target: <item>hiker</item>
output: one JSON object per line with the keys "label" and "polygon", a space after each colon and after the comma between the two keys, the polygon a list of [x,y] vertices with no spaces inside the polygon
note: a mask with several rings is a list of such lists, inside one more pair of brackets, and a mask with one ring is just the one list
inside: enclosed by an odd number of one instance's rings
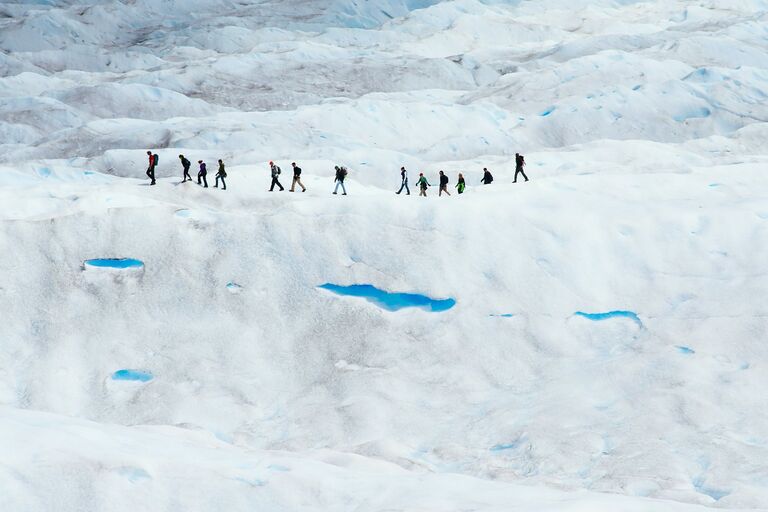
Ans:
{"label": "hiker", "polygon": [[347,195],[346,188],[345,190],[344,180],[348,173],[347,169],[343,166],[335,166],[335,172],[336,170],[335,179],[336,185],[333,194],[337,194],[339,186],[342,188],[343,194],[341,195]]}
{"label": "hiker", "polygon": [[183,167],[183,179],[182,183],[193,180],[189,174],[191,163],[183,154],[179,154],[179,158]]}
{"label": "hiker", "polygon": [[450,196],[451,195],[448,191],[447,187],[449,182],[448,176],[441,170],[439,173],[439,198],[444,193]]}
{"label": "hiker", "polygon": [[516,168],[513,183],[516,183],[518,174],[522,174],[522,175],[526,182],[529,180],[523,169],[526,164],[525,160],[523,155],[516,153],[515,158],[516,156]]}
{"label": "hiker", "polygon": [[419,196],[427,197],[427,196],[426,192],[428,187],[431,186],[428,182],[426,178],[423,174],[424,173],[419,173],[419,179],[416,184],[419,187],[420,191]]}
{"label": "hiker", "polygon": [[466,187],[465,180],[462,173],[458,173],[458,179],[457,183],[455,187],[457,188],[458,194],[463,194],[464,191]]}
{"label": "hiker", "polygon": [[491,184],[493,181],[493,177],[491,173],[489,172],[487,168],[483,168],[483,178],[481,179],[481,183],[486,184]]}
{"label": "hiker", "polygon": [[157,165],[159,160],[159,156],[157,154],[153,154],[151,151],[147,151],[149,161],[149,165],[146,174],[151,180],[150,185],[156,185],[155,176],[155,169]]}
{"label": "hiker", "polygon": [[400,194],[403,190],[404,188],[406,191],[406,195],[410,195],[410,191],[408,185],[408,179],[407,172],[405,168],[406,167],[401,167],[400,171],[401,177],[401,185],[400,189],[396,192],[396,194]]}
{"label": "hiker", "polygon": [[306,187],[302,183],[300,179],[301,174],[303,170],[294,162],[292,163],[293,171],[293,176],[292,185],[289,191],[294,193],[296,184],[300,185],[302,189],[302,192],[306,192]]}
{"label": "hiker", "polygon": [[284,189],[278,178],[281,173],[281,168],[271,161],[269,162],[272,180],[270,189],[269,190],[271,193],[274,189],[276,184],[282,192]]}
{"label": "hiker", "polygon": [[218,161],[219,164],[218,171],[215,177],[215,183],[214,188],[218,188],[219,179],[221,179],[222,185],[222,190],[226,190],[226,186],[225,179],[227,175],[223,161],[220,158]]}
{"label": "hiker", "polygon": [[198,176],[198,180],[197,182],[200,186],[201,182],[201,178],[204,184],[204,188],[208,188],[207,179],[207,171],[206,164],[201,160],[199,160],[198,163],[200,167],[199,169]]}

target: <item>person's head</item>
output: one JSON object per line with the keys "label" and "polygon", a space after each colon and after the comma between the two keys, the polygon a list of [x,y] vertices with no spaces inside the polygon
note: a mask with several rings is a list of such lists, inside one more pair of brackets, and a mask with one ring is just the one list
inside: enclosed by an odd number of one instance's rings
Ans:
{"label": "person's head", "polygon": [[423,176],[423,173],[419,173],[419,176]]}
{"label": "person's head", "polygon": [[273,161],[269,161],[269,165],[272,166],[274,165],[274,162]]}
{"label": "person's head", "polygon": [[184,159],[184,155],[182,154],[180,154],[179,157],[180,159]]}
{"label": "person's head", "polygon": [[459,173],[458,176],[459,178],[463,178],[463,174],[461,173]]}
{"label": "person's head", "polygon": [[218,163],[223,163],[222,159],[220,159],[219,158]]}
{"label": "person's head", "polygon": [[340,167],[338,166],[334,166],[334,169],[337,171],[341,170],[340,169]]}
{"label": "person's head", "polygon": [[152,155],[152,151],[147,151],[148,156],[149,155]]}
{"label": "person's head", "polygon": [[199,160],[198,163],[201,164],[204,162],[201,160]]}
{"label": "person's head", "polygon": [[521,155],[518,153],[516,153],[516,157],[519,157]]}
{"label": "person's head", "polygon": [[484,173],[485,172],[488,172],[488,169],[487,168],[483,168]]}
{"label": "person's head", "polygon": [[401,167],[401,171],[405,171],[405,167],[403,167],[405,166]]}
{"label": "person's head", "polygon": [[294,167],[298,166],[297,165],[296,162],[292,162],[291,166],[292,165]]}
{"label": "person's head", "polygon": [[442,170],[440,170],[439,173],[441,175],[443,175],[444,174]]}

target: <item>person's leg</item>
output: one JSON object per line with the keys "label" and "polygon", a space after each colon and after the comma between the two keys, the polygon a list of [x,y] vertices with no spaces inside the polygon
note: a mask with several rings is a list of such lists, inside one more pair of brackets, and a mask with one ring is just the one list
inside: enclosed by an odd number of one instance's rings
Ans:
{"label": "person's leg", "polygon": [[273,191],[277,180],[273,176],[271,184],[269,191]]}
{"label": "person's leg", "polygon": [[406,179],[405,185],[404,185],[406,190],[406,194],[409,195],[410,195],[410,191],[409,189],[407,180]]}
{"label": "person's leg", "polygon": [[529,180],[523,169],[520,170],[520,171],[522,175],[526,182],[529,181]]}
{"label": "person's leg", "polygon": [[276,183],[280,189],[280,191],[284,191],[284,188],[277,178],[276,179]]}
{"label": "person's leg", "polygon": [[298,178],[297,179],[297,183],[301,186],[302,190],[302,192],[305,192],[306,190],[306,188],[301,181],[300,177]]}
{"label": "person's leg", "polygon": [[395,193],[399,195],[406,186],[405,182],[404,181],[401,185],[400,189]]}
{"label": "person's leg", "polygon": [[151,167],[147,167],[149,168],[147,169],[146,174],[148,178],[151,177],[151,173],[152,171]]}
{"label": "person's leg", "polygon": [[297,181],[297,177],[295,175],[292,179],[292,184],[290,189],[289,190],[290,192],[294,192],[295,190],[295,186]]}
{"label": "person's leg", "polygon": [[347,195],[347,192],[345,188],[344,182],[342,182],[344,181],[340,182],[342,188],[343,194],[343,195]]}
{"label": "person's leg", "polygon": [[215,177],[215,183],[214,188],[218,188],[218,185],[220,177],[218,174]]}
{"label": "person's leg", "polygon": [[200,185],[201,184],[202,174],[200,171],[198,174],[197,181],[197,183]]}
{"label": "person's leg", "polygon": [[336,181],[336,184],[334,189],[333,194],[337,194],[339,187],[341,182],[340,181]]}
{"label": "person's leg", "polygon": [[205,173],[203,176],[204,188],[208,188],[207,180],[207,176]]}
{"label": "person's leg", "polygon": [[154,185],[156,183],[155,176],[155,170],[153,167],[151,170],[151,176],[150,174],[151,181],[150,185]]}
{"label": "person's leg", "polygon": [[222,179],[222,190],[226,190],[226,185],[224,177],[222,175],[221,181]]}
{"label": "person's leg", "polygon": [[451,195],[447,188],[447,186],[444,187],[444,192],[449,196]]}

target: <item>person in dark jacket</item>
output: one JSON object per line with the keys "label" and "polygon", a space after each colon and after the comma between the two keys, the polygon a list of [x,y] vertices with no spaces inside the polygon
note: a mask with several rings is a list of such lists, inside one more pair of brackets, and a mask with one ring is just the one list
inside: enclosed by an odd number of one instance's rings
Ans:
{"label": "person in dark jacket", "polygon": [[225,179],[227,175],[223,161],[219,158],[218,163],[219,165],[217,173],[215,177],[215,183],[214,188],[218,188],[219,179],[221,179],[222,185],[222,190],[226,190],[226,186]]}
{"label": "person in dark jacket", "polygon": [[400,171],[401,177],[401,185],[400,189],[396,192],[396,194],[400,194],[403,190],[404,188],[406,191],[406,195],[410,195],[410,191],[408,185],[408,177],[407,172],[404,166],[402,166]]}
{"label": "person in dark jacket", "polygon": [[463,194],[464,191],[466,187],[465,180],[462,173],[458,173],[458,180],[456,186],[458,193],[459,194]]}
{"label": "person in dark jacket", "polygon": [[518,174],[522,174],[522,175],[526,182],[530,181],[524,171],[524,166],[526,165],[525,160],[523,155],[516,153],[516,168],[513,183],[516,183],[517,181]]}
{"label": "person in dark jacket", "polygon": [[484,168],[483,178],[481,179],[481,183],[486,184],[491,184],[493,181],[493,177],[491,173],[489,172],[487,168]]}
{"label": "person in dark jacket", "polygon": [[449,179],[447,175],[446,176],[442,170],[439,173],[440,186],[439,187],[439,198],[444,193],[450,196],[451,195],[448,191],[447,187],[449,182]]}
{"label": "person in dark jacket", "polygon": [[150,185],[156,185],[155,176],[155,169],[159,158],[155,153],[154,155],[151,151],[147,151],[149,162],[148,168],[146,174],[151,180]]}
{"label": "person in dark jacket", "polygon": [[296,184],[302,187],[302,192],[306,192],[306,187],[302,183],[300,177],[301,177],[302,169],[294,162],[292,163],[293,171],[293,176],[292,185],[289,191],[294,193]]}
{"label": "person in dark jacket", "polygon": [[418,185],[420,191],[419,196],[427,197],[427,193],[426,192],[428,187],[431,186],[428,182],[426,177],[421,172],[419,175],[419,179],[417,182],[417,187]]}
{"label": "person in dark jacket", "polygon": [[335,166],[335,172],[336,170],[335,179],[336,185],[333,194],[335,195],[341,186],[343,193],[342,195],[348,195],[345,188],[344,181],[348,173],[347,169],[343,166]]}
{"label": "person in dark jacket", "polygon": [[[199,166],[198,179],[198,184],[204,183],[204,188],[208,188],[207,179],[207,171],[206,164],[201,160],[198,161],[200,168]],[[202,179],[202,183],[201,182]]]}
{"label": "person in dark jacket", "polygon": [[190,165],[191,167],[191,163],[183,154],[179,154],[179,158],[183,167],[183,179],[182,183],[188,181],[193,181],[189,173]]}
{"label": "person in dark jacket", "polygon": [[269,191],[272,192],[276,184],[279,188],[282,192],[284,189],[278,178],[281,173],[281,168],[271,161],[269,162],[272,181]]}

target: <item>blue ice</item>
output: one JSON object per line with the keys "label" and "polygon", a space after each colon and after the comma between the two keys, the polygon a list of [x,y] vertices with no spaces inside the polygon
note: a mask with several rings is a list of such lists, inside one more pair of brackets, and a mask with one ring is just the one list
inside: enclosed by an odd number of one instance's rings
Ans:
{"label": "blue ice", "polygon": [[115,371],[112,375],[112,379],[114,380],[147,382],[152,380],[153,376],[150,372],[141,370],[129,369],[123,369]]}
{"label": "blue ice", "polygon": [[643,325],[635,312],[623,310],[616,310],[600,313],[588,313],[580,311],[575,312],[574,315],[583,317],[593,321],[602,321],[615,318],[627,318],[632,320],[639,325]]}
{"label": "blue ice", "polygon": [[693,485],[696,491],[706,495],[717,501],[730,494],[730,491],[723,490],[710,487],[706,486],[703,478],[700,477],[693,480]]}
{"label": "blue ice", "polygon": [[550,115],[555,109],[555,107],[550,107],[548,108],[539,114],[540,116],[545,117]]}
{"label": "blue ice", "polygon": [[393,293],[382,290],[368,284],[361,284],[344,286],[327,283],[318,287],[340,295],[358,297],[362,297],[383,309],[390,311],[396,311],[404,308],[413,307],[421,308],[433,312],[442,312],[450,309],[457,303],[453,298],[443,299],[434,299],[424,295],[407,293]]}
{"label": "blue ice", "polygon": [[505,313],[503,314],[491,314],[488,316],[494,317],[507,318],[511,318],[515,315],[510,313]]}
{"label": "blue ice", "polygon": [[238,284],[233,282],[230,282],[226,284],[226,288],[231,292],[235,293],[240,291],[242,290],[242,286]]}
{"label": "blue ice", "polygon": [[497,444],[491,447],[490,450],[495,452],[508,450],[515,449],[520,445],[520,440],[508,443]]}
{"label": "blue ice", "polygon": [[176,210],[175,215],[179,217],[186,218],[190,217],[191,213],[192,212],[188,209],[178,209],[180,210]]}
{"label": "blue ice", "polygon": [[104,259],[90,259],[85,261],[85,264],[93,267],[112,268],[124,269],[131,268],[142,268],[144,265],[142,261],[136,259],[126,258],[106,258]]}
{"label": "blue ice", "polygon": [[688,119],[695,118],[705,118],[711,115],[711,110],[705,107],[701,107],[692,110],[686,113],[678,115],[673,117],[674,120],[678,122],[682,122]]}
{"label": "blue ice", "polygon": [[685,346],[676,346],[675,348],[682,354],[690,355],[691,354],[696,354],[695,350]]}

